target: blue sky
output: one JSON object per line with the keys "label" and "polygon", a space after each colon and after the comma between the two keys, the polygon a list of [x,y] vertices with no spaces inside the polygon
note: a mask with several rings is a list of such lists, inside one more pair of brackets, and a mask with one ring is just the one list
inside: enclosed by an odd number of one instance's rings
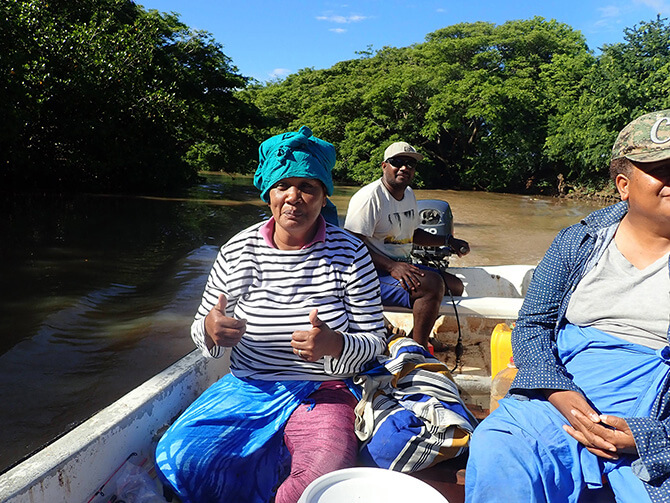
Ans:
{"label": "blue sky", "polygon": [[440,28],[462,22],[485,21],[500,24],[512,19],[526,19],[537,16],[564,22],[584,35],[590,48],[595,51],[604,44],[622,42],[624,28],[655,19],[657,14],[670,18],[670,0],[496,0],[358,0],[354,2],[315,0],[135,0],[147,9],[179,13],[181,21],[193,28],[211,32],[242,75],[255,78],[262,82],[287,75],[303,68],[328,68],[339,61],[357,58],[356,51],[364,51],[370,46],[375,50],[386,46],[403,47],[424,41],[425,35]]}

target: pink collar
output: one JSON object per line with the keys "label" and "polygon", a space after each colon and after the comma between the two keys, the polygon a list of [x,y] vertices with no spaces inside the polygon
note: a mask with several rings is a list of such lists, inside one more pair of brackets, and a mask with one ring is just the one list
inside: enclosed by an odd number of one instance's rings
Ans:
{"label": "pink collar", "polygon": [[[265,242],[269,247],[277,249],[274,243],[273,238],[275,223],[274,217],[271,217],[265,224],[260,227],[259,231]],[[302,250],[318,242],[325,242],[326,234],[326,222],[322,215],[319,215],[317,222],[317,230],[312,241],[303,246]]]}

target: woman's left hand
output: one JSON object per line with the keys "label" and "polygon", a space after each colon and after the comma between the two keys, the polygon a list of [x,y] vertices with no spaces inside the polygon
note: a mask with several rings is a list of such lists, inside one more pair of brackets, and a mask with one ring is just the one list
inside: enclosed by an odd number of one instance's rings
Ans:
{"label": "woman's left hand", "polygon": [[[577,427],[565,425],[564,430],[582,444],[591,452],[596,455],[608,459],[617,459],[620,454],[629,454],[638,455],[636,445],[631,430],[624,418],[611,415],[600,415],[598,423],[574,408],[571,412],[574,418],[573,424]],[[605,450],[600,447],[602,441],[612,445],[614,450]]]}
{"label": "woman's left hand", "polygon": [[309,320],[312,326],[310,330],[300,330],[293,332],[291,344],[294,353],[304,360],[313,362],[318,360],[324,356],[340,357],[343,349],[344,343],[342,334],[333,330],[325,323],[318,318],[318,309],[313,309],[309,315]]}

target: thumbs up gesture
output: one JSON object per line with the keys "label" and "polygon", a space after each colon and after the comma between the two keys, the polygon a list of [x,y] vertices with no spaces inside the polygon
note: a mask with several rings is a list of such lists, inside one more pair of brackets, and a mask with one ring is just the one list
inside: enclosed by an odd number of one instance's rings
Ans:
{"label": "thumbs up gesture", "polygon": [[318,317],[318,309],[314,309],[310,312],[309,316],[309,320],[313,328],[322,327],[320,326],[325,325]]}
{"label": "thumbs up gesture", "polygon": [[318,316],[318,309],[313,309],[309,314],[308,318],[312,328],[308,330],[293,331],[291,344],[294,353],[300,358],[304,360],[313,362],[318,360],[324,356],[332,356],[336,358],[340,357],[343,349],[344,343],[343,335],[339,332],[333,330],[324,322]]}
{"label": "thumbs up gesture", "polygon": [[230,347],[234,346],[240,341],[246,330],[246,320],[242,320],[226,316],[227,298],[222,294],[218,297],[218,301],[205,318],[205,329],[208,337],[207,344],[210,349],[215,345],[225,347]]}

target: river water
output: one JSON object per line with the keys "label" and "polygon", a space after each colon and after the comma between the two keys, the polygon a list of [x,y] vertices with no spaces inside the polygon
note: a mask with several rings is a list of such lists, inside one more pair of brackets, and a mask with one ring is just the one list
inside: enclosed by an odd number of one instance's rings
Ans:
{"label": "river water", "polygon": [[[0,242],[0,472],[89,417],[193,349],[188,330],[218,247],[238,231],[270,215],[266,205],[261,202],[249,179],[212,174],[199,186],[180,197],[168,198],[81,195],[72,197],[34,195],[4,196],[1,201]],[[558,230],[573,223],[600,206],[594,203],[512,195],[437,190],[416,192],[419,199],[443,199],[449,201],[455,217],[455,235],[470,242],[472,254],[451,260],[451,265],[537,264]],[[342,219],[349,199],[357,187],[338,187],[333,198]]]}

